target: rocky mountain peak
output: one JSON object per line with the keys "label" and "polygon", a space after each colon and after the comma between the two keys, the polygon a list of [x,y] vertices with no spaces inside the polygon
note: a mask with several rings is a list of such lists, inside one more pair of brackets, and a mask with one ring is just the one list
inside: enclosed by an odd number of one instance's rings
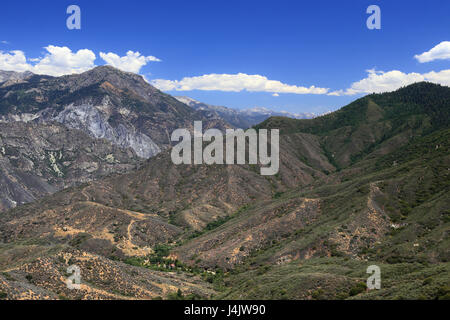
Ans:
{"label": "rocky mountain peak", "polygon": [[0,70],[0,83],[9,81],[11,82],[15,82],[23,80],[33,76],[33,73],[28,71],[22,72],[8,71],[4,71]]}
{"label": "rocky mountain peak", "polygon": [[59,77],[43,76],[34,76],[23,81],[5,86],[0,86],[0,121],[5,122],[17,121],[46,123],[56,121],[71,129],[78,129],[97,139],[105,139],[123,148],[132,148],[141,158],[150,158],[171,145],[169,133],[178,128],[189,128],[195,120],[204,120],[207,127],[226,128],[225,122],[219,119],[209,118],[202,112],[194,110],[183,103],[153,87],[139,75],[122,71],[110,66],[100,66],[86,72]]}
{"label": "rocky mountain peak", "polygon": [[157,94],[159,91],[144,80],[143,76],[136,74],[122,71],[111,66],[100,66],[83,73],[70,75],[57,78],[58,84],[64,89],[68,89],[72,92],[88,87],[96,85],[100,85],[106,82],[112,87],[133,92],[142,98],[148,101],[151,96]]}

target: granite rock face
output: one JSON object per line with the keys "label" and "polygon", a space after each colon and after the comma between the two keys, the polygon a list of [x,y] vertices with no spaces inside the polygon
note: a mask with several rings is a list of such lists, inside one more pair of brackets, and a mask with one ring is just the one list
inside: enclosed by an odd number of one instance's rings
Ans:
{"label": "granite rock face", "polygon": [[137,155],[143,158],[149,158],[159,153],[161,150],[154,141],[150,137],[138,130],[132,125],[124,123],[120,123],[114,127],[108,122],[108,112],[101,108],[106,106],[79,105],[79,106],[69,105],[61,112],[51,119],[56,121],[70,128],[78,129],[88,133],[92,137],[100,139],[106,139],[114,144],[124,148],[130,147],[135,151]]}
{"label": "granite rock face", "polygon": [[4,71],[0,70],[0,82],[12,81],[9,83],[17,82],[21,81],[32,76],[34,74],[28,71],[24,72]]}
{"label": "granite rock face", "polygon": [[80,130],[69,129],[58,123],[44,124],[17,122],[10,123],[0,123],[0,211],[33,201],[45,195],[50,194],[62,189],[97,179],[115,173],[124,173],[136,168],[142,161],[131,148],[121,148],[104,139],[95,139]]}

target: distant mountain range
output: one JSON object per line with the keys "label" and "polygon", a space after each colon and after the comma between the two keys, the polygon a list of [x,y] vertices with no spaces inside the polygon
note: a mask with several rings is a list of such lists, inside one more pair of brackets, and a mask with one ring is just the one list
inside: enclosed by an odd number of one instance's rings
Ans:
{"label": "distant mountain range", "polygon": [[186,104],[196,110],[206,111],[217,118],[222,118],[234,127],[245,129],[253,126],[273,116],[283,116],[296,119],[310,119],[315,117],[316,115],[312,113],[292,113],[284,111],[279,112],[267,109],[268,108],[258,107],[247,109],[239,110],[221,106],[214,106],[200,102],[188,97],[182,96],[175,96],[176,99]]}

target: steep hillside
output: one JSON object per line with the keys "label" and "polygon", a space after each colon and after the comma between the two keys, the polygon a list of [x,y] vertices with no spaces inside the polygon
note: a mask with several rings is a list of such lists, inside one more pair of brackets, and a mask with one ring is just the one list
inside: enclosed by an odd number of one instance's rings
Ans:
{"label": "steep hillside", "polygon": [[[224,280],[226,289],[220,298],[261,299],[342,299],[348,298],[379,299],[437,299],[448,297],[450,276],[450,219],[449,139],[450,129],[438,131],[400,148],[394,153],[372,160],[372,171],[355,171],[351,168],[343,170],[336,175],[342,183],[319,186],[310,191],[291,192],[284,195],[280,203],[288,203],[297,197],[317,199],[320,204],[319,219],[287,235],[282,236],[249,252],[245,248],[247,242],[239,240],[239,234],[227,239],[228,244],[234,242],[235,248],[245,247],[238,254],[249,257],[243,263],[233,268],[233,272]],[[381,268],[382,280],[382,290],[365,291],[366,267],[374,264]],[[219,229],[187,245],[192,251],[204,247],[202,243],[206,238],[217,239],[221,236]],[[202,260],[196,263],[215,263],[207,254],[207,248],[201,255]],[[226,230],[236,222],[231,221],[221,227]],[[176,250],[184,252],[183,247]]]}
{"label": "steep hillside", "polygon": [[417,136],[444,128],[448,128],[450,119],[450,88],[425,82],[420,82],[390,93],[368,95],[333,113],[310,120],[299,120],[275,117],[269,119],[257,126],[259,128],[278,128],[284,133],[302,132],[317,135],[320,139],[324,151],[328,157],[338,168],[345,167],[354,163],[376,149],[382,153],[391,151],[399,146],[408,142],[413,136]]}
{"label": "steep hillside", "polygon": [[47,124],[39,124],[18,122],[0,123],[0,211],[33,201],[43,196],[65,188],[97,179],[115,173],[124,173],[136,168],[143,161],[130,149],[122,149],[103,139],[94,139],[81,131],[67,128],[57,123]]}
{"label": "steep hillside", "polygon": [[[216,293],[211,284],[204,281],[198,276],[152,270],[134,266],[69,247],[45,246],[34,245],[33,247],[17,246],[5,248],[1,247],[2,257],[1,266],[3,271],[0,275],[0,293],[9,299],[20,300],[100,300],[160,299],[176,295],[179,289],[188,299],[207,299]],[[82,278],[82,282],[79,289],[73,290],[68,288],[65,281],[69,275],[67,268],[74,265],[78,265]],[[27,259],[17,261],[5,260],[11,257],[16,257],[20,254],[26,255]]]}

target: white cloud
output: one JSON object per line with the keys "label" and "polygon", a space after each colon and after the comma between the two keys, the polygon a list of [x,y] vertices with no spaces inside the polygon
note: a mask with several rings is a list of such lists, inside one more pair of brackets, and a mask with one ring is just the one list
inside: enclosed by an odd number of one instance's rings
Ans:
{"label": "white cloud", "polygon": [[116,54],[111,52],[107,53],[100,52],[100,56],[107,64],[124,71],[136,73],[139,73],[140,69],[144,66],[149,62],[153,61],[154,62],[160,62],[161,60],[153,56],[143,56],[138,52],[128,51],[126,56],[121,57]]}
{"label": "white cloud", "polygon": [[[194,90],[236,92],[246,91],[251,92],[268,92],[277,98],[281,93],[302,94],[325,94],[336,96],[386,92],[395,90],[403,86],[422,81],[428,81],[450,86],[450,69],[425,73],[407,73],[397,70],[392,70],[387,72],[367,69],[368,77],[352,83],[349,89],[330,92],[328,88],[324,88],[312,86],[308,87],[286,84],[276,80],[271,80],[264,76],[258,75],[249,75],[244,73],[230,74],[206,74],[201,76],[187,77],[180,80],[168,80],[160,79],[150,80],[151,84],[164,91],[189,91]],[[16,50],[5,52],[0,50],[0,70],[23,72],[28,71],[38,74],[46,74],[56,76],[84,72],[95,67],[96,54],[87,48],[73,52],[67,47],[61,47],[50,45],[45,47],[46,53],[43,57],[28,59],[22,50]],[[128,51],[126,56],[121,57],[112,52],[106,53],[101,52],[100,56],[106,63],[122,70],[137,73],[150,61],[162,61],[154,56],[143,56],[138,52]],[[449,41],[442,43],[420,56],[419,61],[430,61],[434,59],[444,59],[445,55],[442,47],[450,45]]]}
{"label": "white cloud", "polygon": [[22,72],[30,70],[30,66],[27,62],[24,52],[19,50],[14,50],[16,51],[11,51],[7,53],[0,51],[0,70]]}
{"label": "white cloud", "polygon": [[431,62],[429,61],[440,60],[445,60],[450,59],[450,41],[443,41],[428,51],[423,53],[419,55],[415,55],[414,58],[416,58],[420,63]]}
{"label": "white cloud", "polygon": [[448,70],[443,70],[439,72],[432,71],[424,75],[426,80],[427,81],[436,83],[447,86],[450,86],[450,69],[446,69]]}
{"label": "white cloud", "polygon": [[59,47],[50,45],[44,48],[49,52],[33,66],[31,71],[38,74],[44,74],[56,76],[59,76],[67,74],[80,73],[91,69],[95,66],[94,62],[97,56],[91,50],[85,49],[80,50],[74,53],[68,47]]}
{"label": "white cloud", "polygon": [[9,44],[9,42],[5,40],[1,40],[3,41],[0,41],[0,43],[5,44]]}
{"label": "white cloud", "polygon": [[[67,47],[59,47],[50,45],[44,48],[48,51],[43,58],[31,59],[27,59],[23,51],[17,50],[6,53],[0,51],[0,70],[13,71],[19,72],[28,71],[38,74],[45,74],[54,76],[58,76],[75,73],[81,73],[95,67],[94,63],[96,56],[91,50],[85,49],[80,50],[74,53]],[[27,62],[36,62],[34,65]]]}
{"label": "white cloud", "polygon": [[151,81],[151,84],[163,91],[189,91],[194,90],[215,91],[238,92],[245,90],[251,92],[289,93],[298,94],[327,94],[328,88],[319,88],[314,86],[306,87],[285,84],[279,81],[271,80],[264,76],[258,75],[250,75],[242,73],[237,74],[209,74],[193,77],[186,77],[181,80],[172,80],[156,79]]}
{"label": "white cloud", "polygon": [[431,72],[422,74],[418,73],[404,73],[398,70],[394,70],[387,72],[373,70],[367,70],[368,76],[361,80],[353,83],[349,89],[330,92],[328,95],[335,96],[350,95],[370,93],[378,93],[392,91],[399,89],[401,87],[409,85],[416,82],[427,81],[449,86],[450,86],[450,70],[443,70],[438,72],[432,71]]}
{"label": "white cloud", "polygon": [[[67,47],[61,47],[50,45],[44,48],[47,52],[43,57],[35,58],[27,58],[23,51],[18,50],[6,52],[0,51],[0,70],[13,71],[19,72],[28,71],[38,74],[45,74],[55,76],[85,72],[95,67],[96,56],[94,52],[88,49],[84,49],[73,52]],[[152,56],[143,56],[138,52],[128,51],[126,56],[120,57],[113,53],[100,53],[101,58],[108,64],[124,71],[139,73],[140,69],[150,61],[162,61],[157,58]]]}

